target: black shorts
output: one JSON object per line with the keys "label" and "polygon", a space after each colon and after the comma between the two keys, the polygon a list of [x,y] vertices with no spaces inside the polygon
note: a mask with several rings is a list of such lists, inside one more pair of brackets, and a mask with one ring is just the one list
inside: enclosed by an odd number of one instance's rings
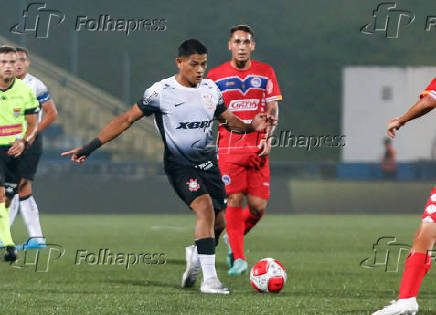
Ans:
{"label": "black shorts", "polygon": [[6,196],[10,199],[12,199],[16,193],[17,195],[18,193],[18,185],[21,178],[16,170],[16,164],[15,166],[15,170],[12,170],[8,168],[5,169],[5,182],[4,184]]}
{"label": "black shorts", "polygon": [[216,213],[226,209],[227,197],[224,184],[221,178],[221,174],[217,166],[213,166],[211,169],[205,170],[181,166],[179,167],[171,167],[171,169],[165,168],[166,173],[170,183],[179,197],[189,206],[198,196],[205,194],[209,194],[212,200],[215,212]]}
{"label": "black shorts", "polygon": [[37,171],[37,167],[42,153],[42,135],[37,135],[35,140],[31,146],[23,152],[19,159],[18,172],[21,178],[24,178],[29,180],[33,180]]}
{"label": "black shorts", "polygon": [[18,184],[20,177],[18,170],[19,162],[20,158],[15,158],[11,156],[7,153],[10,147],[11,146],[0,146],[0,186],[5,187],[6,182],[13,184]]}

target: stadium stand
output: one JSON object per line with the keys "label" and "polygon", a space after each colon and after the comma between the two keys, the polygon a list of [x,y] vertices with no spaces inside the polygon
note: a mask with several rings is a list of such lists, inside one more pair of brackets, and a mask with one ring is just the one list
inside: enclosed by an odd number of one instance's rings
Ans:
{"label": "stadium stand", "polygon": [[[99,130],[115,116],[128,108],[131,104],[123,104],[122,101],[78,78],[38,56],[32,53],[31,57],[32,61],[30,72],[46,83],[58,108],[60,114],[57,122],[45,131],[45,137],[50,140],[45,142],[46,153],[68,149],[81,144],[95,137]],[[152,120],[143,119],[135,123],[123,137],[112,142],[102,148],[101,153],[98,157],[115,161],[156,161],[161,159],[163,146]],[[16,46],[18,45],[0,36],[0,44],[6,44]]]}

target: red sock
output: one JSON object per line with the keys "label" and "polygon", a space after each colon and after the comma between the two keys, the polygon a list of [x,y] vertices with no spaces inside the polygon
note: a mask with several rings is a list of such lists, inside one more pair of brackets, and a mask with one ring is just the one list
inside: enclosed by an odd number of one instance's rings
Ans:
{"label": "red sock", "polygon": [[230,246],[233,252],[234,260],[242,258],[240,259],[247,260],[244,256],[244,225],[241,207],[234,207],[228,206],[225,214],[226,220],[226,229],[229,239]]}
{"label": "red sock", "polygon": [[418,296],[417,295],[423,278],[430,268],[431,266],[431,256],[425,253],[421,253],[413,252],[415,253],[410,253],[406,260],[404,273],[403,274],[401,283],[399,299],[404,299]]}
{"label": "red sock", "polygon": [[253,227],[259,222],[263,215],[263,214],[260,216],[253,215],[249,210],[249,206],[247,205],[242,212],[243,218],[243,220],[245,224],[244,235],[246,235],[251,229]]}

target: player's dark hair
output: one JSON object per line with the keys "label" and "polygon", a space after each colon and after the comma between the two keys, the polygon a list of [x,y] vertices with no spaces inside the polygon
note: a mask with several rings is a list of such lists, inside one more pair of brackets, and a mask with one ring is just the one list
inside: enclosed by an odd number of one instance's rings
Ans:
{"label": "player's dark hair", "polygon": [[178,51],[178,57],[187,57],[194,54],[207,54],[207,47],[200,41],[196,39],[189,39],[187,40],[186,40],[179,46]]}
{"label": "player's dark hair", "polygon": [[0,54],[4,54],[12,52],[16,53],[16,48],[11,46],[5,45],[4,45],[0,47]]}
{"label": "player's dark hair", "polygon": [[252,35],[252,37],[254,37],[254,33],[252,29],[249,25],[241,24],[239,25],[233,26],[230,30],[230,37],[232,37],[233,33],[237,31],[243,31],[248,33]]}
{"label": "player's dark hair", "polygon": [[28,58],[29,55],[29,53],[28,49],[27,49],[23,47],[17,47],[16,50],[16,52],[24,52]]}

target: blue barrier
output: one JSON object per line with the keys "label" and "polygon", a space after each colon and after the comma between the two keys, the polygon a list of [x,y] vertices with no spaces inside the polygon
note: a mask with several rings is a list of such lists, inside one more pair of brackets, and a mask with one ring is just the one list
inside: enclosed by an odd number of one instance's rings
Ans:
{"label": "blue barrier", "polygon": [[[315,180],[319,179],[328,180],[345,180],[368,181],[377,180],[418,181],[429,181],[436,180],[436,162],[422,162],[398,163],[395,176],[387,178],[383,173],[379,163],[345,163],[323,162],[271,162],[271,177],[295,179],[300,179]],[[163,166],[161,162],[110,162],[110,153],[104,152],[95,152],[86,163],[79,166],[72,163],[66,158],[63,159],[59,158],[59,152],[53,152],[49,153],[45,152],[44,157],[46,158],[41,161],[40,173],[46,173],[63,175],[74,174],[89,174],[109,176],[114,175],[142,177],[148,174],[163,174]]]}
{"label": "blue barrier", "polygon": [[[339,163],[336,165],[337,169],[337,178],[347,180],[381,180],[386,179],[380,166],[378,163]],[[432,162],[417,162],[415,163],[398,163],[396,175],[392,179],[403,181],[417,181],[436,180],[436,163]]]}

